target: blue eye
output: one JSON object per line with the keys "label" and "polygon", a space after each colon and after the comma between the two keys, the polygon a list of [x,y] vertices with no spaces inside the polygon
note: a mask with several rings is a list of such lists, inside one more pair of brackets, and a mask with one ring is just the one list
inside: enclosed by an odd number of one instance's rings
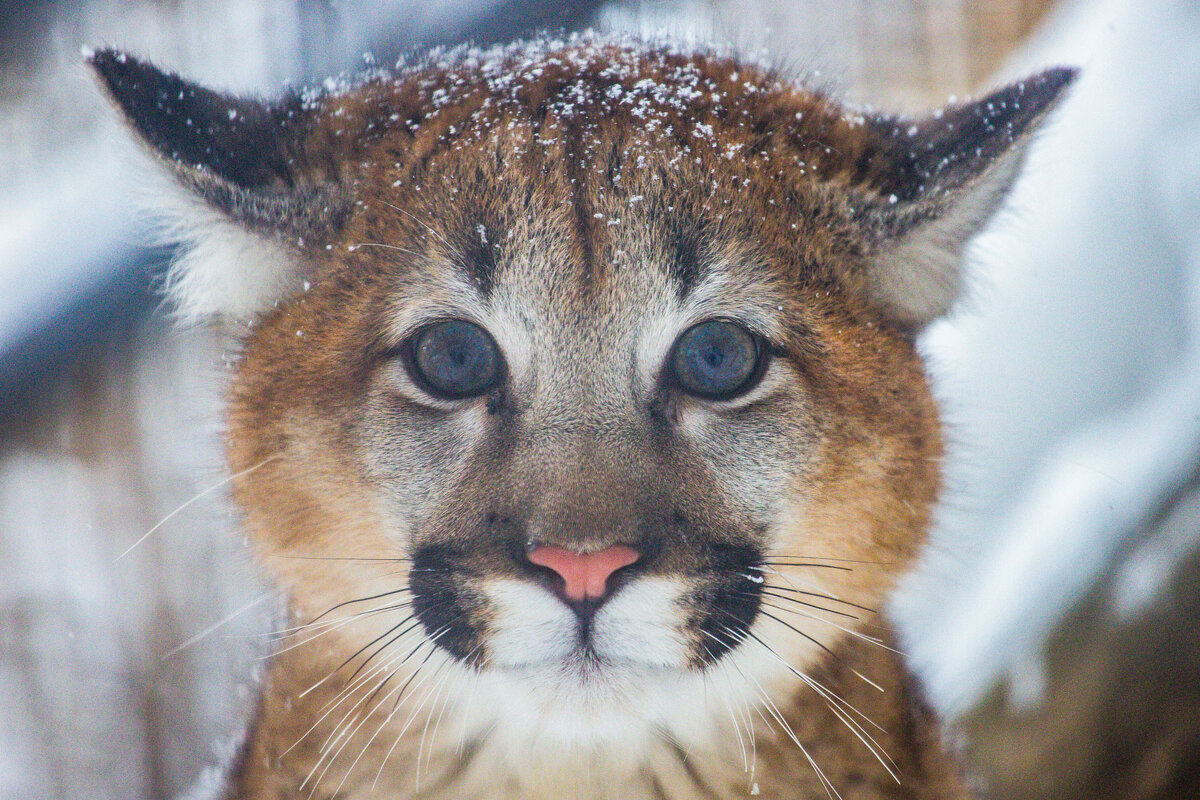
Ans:
{"label": "blue eye", "polygon": [[683,333],[677,341],[671,354],[670,367],[675,383],[685,392],[705,399],[726,400],[748,391],[760,375],[761,350],[758,338],[744,327],[730,321],[712,320],[694,326]]}
{"label": "blue eye", "polygon": [[479,326],[462,320],[446,320],[429,325],[419,331],[412,341],[411,349],[410,370],[418,384],[434,395],[447,399],[459,399],[481,395],[493,388],[502,377],[502,361],[497,345],[487,332]]}

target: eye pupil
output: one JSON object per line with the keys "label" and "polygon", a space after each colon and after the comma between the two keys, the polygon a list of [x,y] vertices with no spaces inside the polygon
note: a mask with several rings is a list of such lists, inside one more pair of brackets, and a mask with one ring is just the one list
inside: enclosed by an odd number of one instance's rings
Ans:
{"label": "eye pupil", "polygon": [[501,359],[495,342],[480,326],[461,320],[447,320],[427,326],[418,333],[412,344],[410,369],[418,383],[433,394],[448,399],[457,399],[475,396],[485,393],[497,384],[501,375]]}
{"label": "eye pupil", "polygon": [[757,337],[739,324],[721,320],[711,320],[692,327],[683,333],[675,344],[671,361],[672,375],[676,384],[686,392],[707,399],[730,399],[748,390],[760,372],[760,349]]}

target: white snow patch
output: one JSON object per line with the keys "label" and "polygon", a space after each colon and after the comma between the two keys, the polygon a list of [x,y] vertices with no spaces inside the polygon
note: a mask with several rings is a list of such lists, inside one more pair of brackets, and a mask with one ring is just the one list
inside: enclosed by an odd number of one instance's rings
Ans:
{"label": "white snow patch", "polygon": [[[975,243],[979,288],[955,317],[931,330],[924,340],[949,423],[948,492],[925,566],[893,606],[906,632],[908,650],[927,679],[936,706],[951,714],[972,704],[1002,674],[1019,672],[1035,660],[1049,632],[1106,570],[1121,547],[1195,471],[1200,447],[1200,228],[1200,193],[1200,111],[1193,101],[1200,78],[1200,19],[1184,0],[1105,0],[1066,7],[1058,24],[1014,70],[1025,75],[1046,64],[1077,63],[1084,71],[1058,114],[1038,137],[1003,218]],[[1134,566],[1117,607],[1135,610],[1149,583]]]}

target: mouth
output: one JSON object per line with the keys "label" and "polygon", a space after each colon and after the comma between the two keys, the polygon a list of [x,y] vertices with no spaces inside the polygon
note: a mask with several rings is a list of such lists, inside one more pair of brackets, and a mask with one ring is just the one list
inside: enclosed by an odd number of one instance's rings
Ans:
{"label": "mouth", "polygon": [[473,572],[462,555],[439,548],[424,548],[414,554],[410,579],[415,609],[428,637],[459,660],[481,670],[496,669],[512,674],[558,674],[586,684],[626,679],[636,675],[671,674],[700,671],[724,657],[744,640],[758,613],[760,603],[759,556],[753,548],[714,548],[691,570],[648,568],[645,552],[623,544],[579,554],[544,544],[529,548],[525,568],[495,576]]}
{"label": "mouth", "polygon": [[514,676],[541,677],[551,673],[567,678],[573,678],[584,684],[597,683],[608,683],[619,676],[624,677],[681,674],[687,671],[676,666],[611,656],[600,653],[593,646],[581,644],[575,651],[552,658],[533,659],[515,663],[496,663],[491,666],[498,671]]}

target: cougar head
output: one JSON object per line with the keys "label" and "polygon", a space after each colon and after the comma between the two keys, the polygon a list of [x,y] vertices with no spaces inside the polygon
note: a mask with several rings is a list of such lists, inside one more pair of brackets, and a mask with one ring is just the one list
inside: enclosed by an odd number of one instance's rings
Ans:
{"label": "cougar head", "polygon": [[169,286],[184,314],[243,320],[240,354],[229,393],[228,455],[248,533],[303,619],[333,615],[320,645],[345,658],[342,682],[445,671],[451,708],[479,731],[502,727],[523,743],[632,741],[664,735],[691,742],[730,696],[740,702],[801,681],[804,669],[869,618],[921,545],[938,490],[939,426],[913,335],[947,310],[958,291],[962,246],[994,212],[1015,174],[1028,136],[1072,75],[1057,69],[917,121],[852,111],[763,69],[720,56],[597,39],[532,42],[484,54],[466,51],[271,102],[223,96],[110,50],[91,58],[108,91],[179,189],[170,207],[185,247]]}

